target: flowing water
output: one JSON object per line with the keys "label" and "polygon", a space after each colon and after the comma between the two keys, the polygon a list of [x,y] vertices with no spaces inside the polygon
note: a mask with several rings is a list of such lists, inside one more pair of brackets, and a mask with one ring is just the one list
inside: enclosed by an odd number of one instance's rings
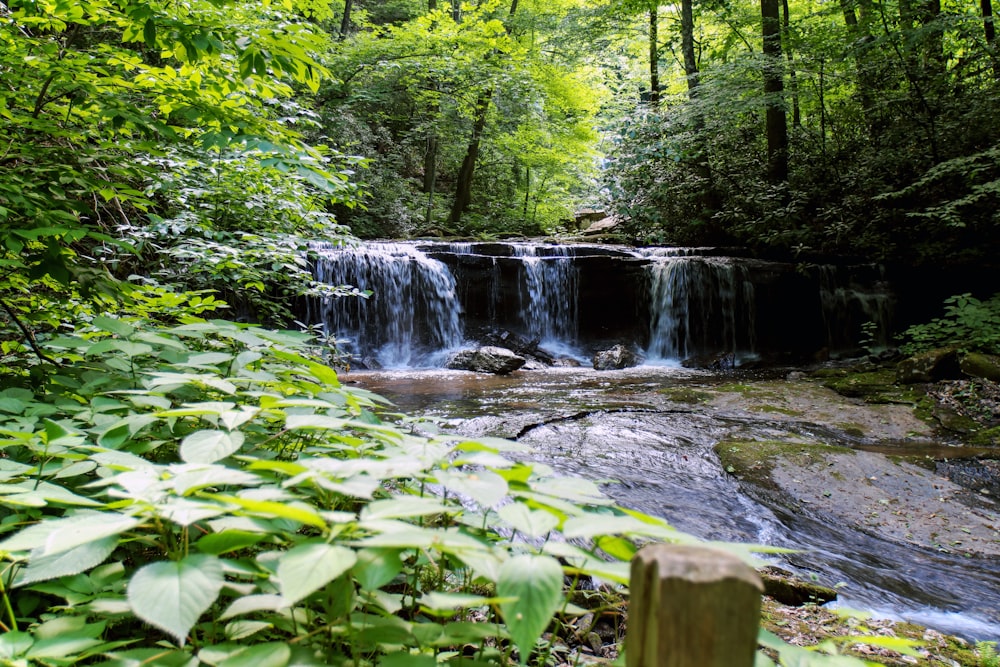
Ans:
{"label": "flowing water", "polygon": [[[721,439],[795,440],[822,434],[823,443],[855,447],[858,442],[817,424],[676,403],[666,400],[663,388],[709,388],[733,379],[681,368],[648,367],[601,373],[585,369],[553,369],[502,377],[443,371],[365,373],[349,376],[361,385],[387,396],[405,411],[442,420],[445,429],[471,436],[492,435],[514,438],[533,447],[533,456],[565,474],[605,481],[605,492],[622,505],[667,518],[676,528],[706,539],[757,543],[799,549],[799,553],[773,558],[779,565],[830,586],[841,584],[839,604],[913,621],[973,639],[1000,638],[1000,563],[996,559],[969,557],[885,539],[843,523],[824,521],[821,514],[793,511],[725,474],[712,446]],[[868,449],[878,449],[879,442],[867,441]]]}
{"label": "flowing water", "polygon": [[[302,321],[321,325],[358,368],[395,369],[347,374],[346,379],[389,397],[404,411],[443,420],[446,428],[469,435],[500,435],[532,445],[536,457],[566,474],[606,481],[606,492],[621,504],[667,518],[679,529],[709,540],[750,542],[801,549],[799,553],[781,557],[781,564],[830,586],[842,583],[841,603],[897,615],[971,638],[994,639],[1000,636],[1000,561],[969,556],[882,536],[816,510],[792,511],[764,490],[743,484],[724,472],[712,446],[724,439],[817,443],[890,450],[898,444],[891,438],[859,438],[836,427],[837,415],[823,424],[741,410],[671,402],[662,389],[710,387],[731,379],[679,367],[682,359],[725,359],[737,366],[751,359],[818,359],[865,344],[873,349],[886,343],[895,299],[877,266],[800,266],[746,259],[702,249],[651,248],[535,243],[373,243],[354,248],[314,247],[316,280],[372,292],[370,297],[308,301]],[[646,357],[646,366],[604,373],[578,368],[554,368],[499,377],[441,370],[450,351],[474,346],[490,332],[509,332],[542,344],[556,355],[585,362],[596,351],[621,343]]]}

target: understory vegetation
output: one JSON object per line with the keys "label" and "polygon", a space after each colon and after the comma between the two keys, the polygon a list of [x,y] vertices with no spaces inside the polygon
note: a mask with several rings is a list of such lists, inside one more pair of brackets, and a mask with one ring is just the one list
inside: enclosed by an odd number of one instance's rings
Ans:
{"label": "understory vegetation", "polygon": [[[597,203],[602,149],[614,145],[607,189],[631,239],[827,250],[888,248],[893,256],[979,261],[993,251],[997,188],[992,45],[973,40],[971,16],[957,9],[904,25],[887,18],[863,40],[832,29],[809,41],[829,11],[792,3],[811,20],[781,39],[795,39],[799,93],[805,121],[795,127],[789,180],[776,182],[762,171],[760,117],[772,99],[736,82],[759,78],[757,38],[743,37],[752,19],[729,6],[702,5],[704,58],[720,60],[699,98],[671,108],[658,82],[648,91],[661,107],[638,106],[644,41],[634,34],[660,4],[576,1],[447,3],[290,0],[0,0],[0,663],[6,665],[368,665],[399,666],[583,663],[562,641],[585,613],[573,593],[596,582],[612,597],[626,594],[629,558],[647,541],[694,541],[659,519],[613,505],[587,480],[560,478],[511,441],[449,437],[394,411],[381,398],[338,382],[335,344],[294,327],[297,298],[369,298],[357,288],[315,283],[308,268],[313,243],[352,244],[359,238],[425,234],[489,237],[571,231],[574,208]],[[895,70],[874,69],[888,105],[865,126],[850,74],[868,45]],[[934,341],[996,322],[996,303],[963,297],[949,317],[918,334]],[[836,643],[805,651],[762,633],[769,654],[785,665],[859,665]],[[939,64],[921,36],[941,37],[958,55]],[[675,46],[653,38],[654,64]],[[914,79],[917,61],[942,66]],[[750,545],[717,545],[750,559]],[[707,114],[710,99],[727,113]]]}

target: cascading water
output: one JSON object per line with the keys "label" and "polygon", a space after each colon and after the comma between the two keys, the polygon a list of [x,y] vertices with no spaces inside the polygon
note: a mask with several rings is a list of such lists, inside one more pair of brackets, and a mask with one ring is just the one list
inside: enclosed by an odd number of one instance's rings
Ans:
{"label": "cascading water", "polygon": [[[870,348],[885,349],[890,343],[891,325],[895,299],[882,275],[877,275],[875,280],[869,280],[863,285],[859,285],[852,275],[846,275],[844,270],[834,266],[817,266],[822,311],[827,338],[827,346],[833,350],[862,339]],[[869,284],[874,284],[874,290]]]}
{"label": "cascading water", "polygon": [[315,279],[337,285],[349,285],[372,292],[370,299],[342,298],[310,301],[304,316],[311,323],[322,323],[341,349],[366,366],[423,367],[443,365],[448,352],[469,341],[491,340],[495,333],[509,331],[539,343],[550,354],[582,360],[617,343],[643,350],[649,364],[690,360],[701,366],[738,364],[749,359],[789,362],[858,349],[866,321],[886,323],[893,302],[879,275],[868,267],[819,268],[809,271],[795,265],[728,256],[715,249],[681,248],[631,249],[611,246],[497,242],[427,243],[372,243],[350,248],[316,245]]}
{"label": "cascading water", "polygon": [[335,336],[342,350],[362,359],[371,358],[382,367],[439,366],[441,355],[462,343],[461,305],[456,296],[455,280],[446,266],[409,244],[370,243],[362,246],[345,248],[318,244],[312,249],[319,255],[313,267],[317,281],[338,285],[348,285],[372,292],[369,298],[344,297],[324,299],[310,309],[310,319],[318,317],[329,335]]}
{"label": "cascading water", "polygon": [[734,360],[751,355],[755,352],[755,326],[754,285],[747,277],[745,265],[726,258],[687,256],[661,252],[649,254],[652,260],[648,267],[650,282],[650,330],[646,356],[649,361],[672,361],[702,354],[732,354]]}
{"label": "cascading water", "polygon": [[520,325],[529,337],[539,339],[543,345],[550,347],[572,347],[577,342],[578,332],[579,272],[568,246],[541,246],[518,244],[514,246],[514,254],[521,260],[520,305]]}

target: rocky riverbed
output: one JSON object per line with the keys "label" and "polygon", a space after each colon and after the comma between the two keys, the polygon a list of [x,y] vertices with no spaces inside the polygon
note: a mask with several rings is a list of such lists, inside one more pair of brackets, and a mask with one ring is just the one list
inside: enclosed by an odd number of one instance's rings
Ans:
{"label": "rocky riverbed", "polygon": [[977,641],[1000,637],[1000,520],[993,429],[997,414],[968,396],[992,396],[993,383],[898,385],[884,369],[819,368],[812,371],[715,374],[684,369],[643,367],[603,373],[581,369],[522,371],[502,377],[450,372],[358,374],[356,381],[390,398],[408,412],[432,416],[446,429],[469,435],[498,435],[533,445],[537,457],[564,472],[607,481],[606,491],[620,503],[666,517],[680,529],[710,539],[759,542],[800,549],[774,564],[841,591],[840,605],[865,608],[884,618],[909,620]]}

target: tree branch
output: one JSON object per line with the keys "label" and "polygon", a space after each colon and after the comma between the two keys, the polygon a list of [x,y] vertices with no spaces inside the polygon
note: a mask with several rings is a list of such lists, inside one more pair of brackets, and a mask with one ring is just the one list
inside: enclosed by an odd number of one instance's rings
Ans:
{"label": "tree branch", "polygon": [[6,301],[0,299],[0,308],[2,308],[22,332],[36,356],[41,360],[46,361],[58,367],[61,364],[44,353],[38,345],[33,333],[22,321]]}

